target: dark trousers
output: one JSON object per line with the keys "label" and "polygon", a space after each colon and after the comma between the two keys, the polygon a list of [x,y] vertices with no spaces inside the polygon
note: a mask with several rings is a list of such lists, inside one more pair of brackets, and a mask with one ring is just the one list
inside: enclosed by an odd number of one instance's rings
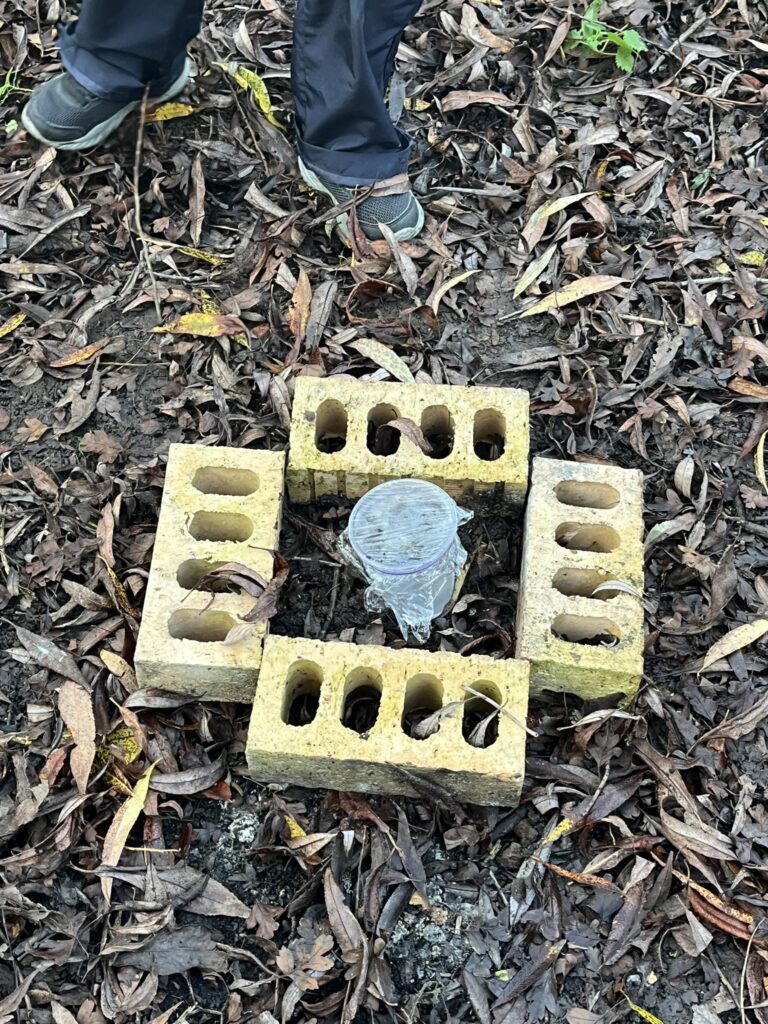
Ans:
{"label": "dark trousers", "polygon": [[[411,147],[407,135],[391,124],[383,96],[392,72],[395,55],[404,27],[420,6],[421,0],[299,0],[295,17],[292,80],[299,152],[307,167],[341,184],[367,184],[405,172]],[[67,25],[59,43],[65,68],[85,87],[100,97],[127,102],[141,97],[148,82],[156,94],[177,77],[183,66],[185,47],[200,29],[204,0],[83,0],[79,20]]]}

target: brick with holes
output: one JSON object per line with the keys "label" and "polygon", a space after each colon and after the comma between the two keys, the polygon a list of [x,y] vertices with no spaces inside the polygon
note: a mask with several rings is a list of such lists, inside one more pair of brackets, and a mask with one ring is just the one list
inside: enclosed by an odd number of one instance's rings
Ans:
{"label": "brick with holes", "polygon": [[176,444],[170,446],[164,491],[135,657],[136,678],[142,687],[152,687],[214,699],[250,702],[253,698],[266,628],[264,623],[255,624],[236,644],[223,642],[256,600],[241,591],[208,593],[195,589],[204,574],[229,562],[241,563],[269,582],[273,574],[273,554],[278,542],[283,487],[284,453]]}
{"label": "brick with holes", "polygon": [[[309,502],[324,496],[341,494],[356,499],[383,480],[413,477],[438,484],[456,499],[478,496],[495,497],[511,505],[522,504],[528,484],[529,400],[526,392],[513,389],[360,381],[349,378],[298,377],[295,384],[287,478],[288,493],[293,502]],[[415,424],[432,447],[429,454],[421,450],[411,424]],[[403,429],[388,427],[395,420]]]}
{"label": "brick with holes", "polygon": [[[256,780],[361,792],[413,796],[441,793],[454,800],[486,805],[514,805],[518,803],[524,770],[525,733],[528,693],[528,664],[474,655],[466,657],[450,653],[270,636],[265,641],[261,671],[251,719],[246,754],[250,773]],[[431,723],[436,732],[418,739],[419,726]]]}
{"label": "brick with holes", "polygon": [[585,699],[621,693],[631,699],[638,687],[643,673],[643,473],[600,464],[568,462],[539,458],[534,460],[525,523],[517,627],[517,657],[531,662],[531,692],[537,695],[546,690],[571,692]]}

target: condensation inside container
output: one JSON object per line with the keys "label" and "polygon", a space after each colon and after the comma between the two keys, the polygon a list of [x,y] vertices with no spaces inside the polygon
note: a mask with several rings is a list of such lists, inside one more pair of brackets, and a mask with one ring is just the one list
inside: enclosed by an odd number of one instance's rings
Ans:
{"label": "condensation inside container", "polygon": [[359,501],[353,510],[348,527],[340,539],[339,548],[344,557],[369,583],[364,600],[369,611],[392,610],[405,640],[411,635],[419,642],[425,642],[429,635],[432,621],[443,612],[452,595],[456,580],[466,562],[466,553],[458,537],[457,528],[472,518],[472,513],[460,508],[451,497],[435,485],[420,480],[395,480],[375,487]]}

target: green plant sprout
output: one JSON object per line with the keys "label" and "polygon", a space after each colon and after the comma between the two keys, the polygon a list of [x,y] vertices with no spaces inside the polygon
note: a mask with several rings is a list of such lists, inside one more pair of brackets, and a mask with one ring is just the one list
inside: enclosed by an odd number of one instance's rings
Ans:
{"label": "green plant sprout", "polygon": [[599,20],[603,0],[591,0],[586,10],[579,27],[569,32],[563,47],[568,54],[575,51],[584,56],[613,57],[617,66],[622,71],[628,73],[633,72],[636,56],[648,49],[636,30],[627,29],[615,32]]}
{"label": "green plant sprout", "polygon": [[22,88],[18,83],[19,71],[15,68],[9,68],[6,72],[4,77],[0,82],[0,103],[3,102],[16,92],[27,94],[32,90]]}

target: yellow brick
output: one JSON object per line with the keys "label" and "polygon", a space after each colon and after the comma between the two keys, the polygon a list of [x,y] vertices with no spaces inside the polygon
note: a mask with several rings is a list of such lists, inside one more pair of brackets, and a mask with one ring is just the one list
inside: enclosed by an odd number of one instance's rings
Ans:
{"label": "yellow brick", "polygon": [[[534,462],[525,522],[517,630],[517,657],[531,662],[531,693],[538,695],[547,690],[572,692],[585,699],[620,693],[633,697],[643,675],[643,608],[641,598],[621,591],[591,597],[596,585],[617,580],[643,595],[643,473],[596,464],[566,462],[537,458]],[[613,634],[619,641],[611,646],[584,644],[584,638]]]}
{"label": "yellow brick", "polygon": [[282,494],[284,453],[176,444],[170,447],[164,492],[135,658],[136,677],[141,685],[214,699],[250,702],[253,697],[266,627],[257,623],[243,640],[230,646],[220,642],[253,606],[254,598],[238,593],[208,593],[193,589],[203,574],[218,565],[233,561],[244,564],[268,580],[273,576],[273,554],[278,542]]}
{"label": "yellow brick", "polygon": [[[436,483],[457,499],[493,495],[510,504],[522,504],[527,489],[529,438],[527,393],[519,390],[363,381],[337,378],[299,377],[295,384],[287,478],[288,492],[293,502],[306,502],[323,496],[341,494],[357,499],[378,483],[390,479],[412,477]],[[405,436],[401,436],[398,450],[390,455],[375,455],[368,449],[367,438],[370,419],[379,424],[398,417],[410,419],[423,430],[428,439],[432,433],[453,435],[453,450],[440,460],[426,455]],[[493,462],[477,456],[474,439],[482,441],[496,433],[504,437],[504,451]],[[329,436],[346,442],[338,452],[324,452],[317,447],[316,438]]]}
{"label": "yellow brick", "polygon": [[[265,642],[261,672],[253,708],[246,754],[251,776],[261,781],[385,794],[419,795],[418,778],[435,784],[458,800],[487,805],[513,805],[518,802],[523,778],[529,666],[518,661],[424,651],[270,636]],[[462,732],[464,701],[479,700],[463,688],[468,685],[495,697],[506,709],[497,717],[498,735],[494,743],[482,749],[469,745]],[[346,708],[360,699],[362,686],[381,693],[376,723],[363,735],[341,723]],[[431,711],[458,701],[453,713],[441,719],[439,732],[424,739],[414,738],[403,729],[403,717],[419,706]],[[314,700],[317,715],[307,724],[289,724],[293,699]],[[479,698],[483,711],[493,712],[493,706]]]}

